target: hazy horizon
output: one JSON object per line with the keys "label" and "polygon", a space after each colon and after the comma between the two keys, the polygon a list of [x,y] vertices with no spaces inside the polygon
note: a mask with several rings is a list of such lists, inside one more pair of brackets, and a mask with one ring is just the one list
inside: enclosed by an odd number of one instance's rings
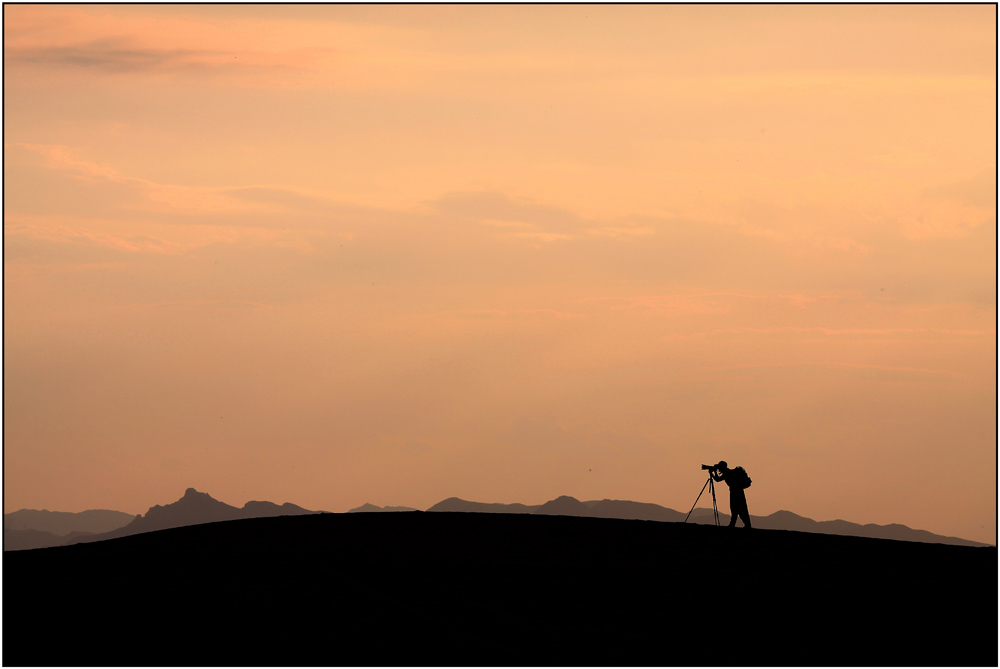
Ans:
{"label": "hazy horizon", "polygon": [[470,501],[536,504],[558,497],[627,499],[687,511],[706,479],[699,465],[720,460],[746,467],[754,482],[747,495],[751,517],[786,509],[814,520],[891,523],[996,545],[996,5],[4,5],[4,509],[145,511],[195,488],[234,506],[258,499],[339,513],[364,504],[426,508],[453,495]]}

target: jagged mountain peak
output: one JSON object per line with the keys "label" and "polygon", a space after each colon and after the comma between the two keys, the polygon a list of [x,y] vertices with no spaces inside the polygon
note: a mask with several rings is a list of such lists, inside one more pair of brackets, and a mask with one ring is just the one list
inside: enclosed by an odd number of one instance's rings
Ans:
{"label": "jagged mountain peak", "polygon": [[148,509],[145,515],[136,519],[127,529],[129,533],[136,531],[147,531],[200,523],[237,519],[240,515],[240,509],[215,499],[208,494],[200,492],[193,488],[188,488],[182,497],[175,502],[164,505],[156,505]]}
{"label": "jagged mountain peak", "polygon": [[266,501],[251,501],[246,503],[242,509],[217,500],[207,493],[200,492],[190,486],[177,501],[163,505],[157,505],[150,507],[145,515],[139,515],[129,524],[116,530],[104,534],[81,538],[80,541],[90,541],[197,524],[252,518],[288,515],[301,515],[317,513],[290,503],[279,505]]}
{"label": "jagged mountain peak", "polygon": [[225,507],[235,509],[237,508],[213,498],[210,494],[197,491],[194,487],[189,487],[177,501],[163,505],[155,505],[148,510],[151,512],[157,509],[178,508],[207,507]]}

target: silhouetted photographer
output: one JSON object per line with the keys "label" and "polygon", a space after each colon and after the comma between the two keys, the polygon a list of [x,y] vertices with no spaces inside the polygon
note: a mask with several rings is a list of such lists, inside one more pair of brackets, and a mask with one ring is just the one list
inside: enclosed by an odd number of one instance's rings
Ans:
{"label": "silhouetted photographer", "polygon": [[745,528],[751,528],[751,524],[744,490],[751,485],[751,480],[743,468],[738,466],[730,470],[725,461],[721,461],[715,465],[702,465],[702,470],[708,470],[711,478],[716,482],[725,481],[730,488],[730,498],[731,520],[729,526],[734,528],[738,517],[742,519]]}

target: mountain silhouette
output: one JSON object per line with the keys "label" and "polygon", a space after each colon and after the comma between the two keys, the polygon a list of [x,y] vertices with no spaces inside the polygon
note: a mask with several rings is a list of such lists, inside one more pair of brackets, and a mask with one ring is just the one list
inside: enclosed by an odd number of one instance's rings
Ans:
{"label": "mountain silhouette", "polygon": [[766,529],[779,529],[837,535],[892,539],[897,540],[972,546],[984,546],[989,545],[959,538],[939,535],[923,530],[917,530],[901,524],[890,524],[886,525],[868,524],[863,525],[843,520],[817,521],[797,515],[789,511],[778,511],[768,516],[754,517],[754,526]]}
{"label": "mountain silhouette", "polygon": [[180,527],[233,520],[266,517],[304,515],[317,513],[289,503],[281,505],[264,501],[249,501],[241,508],[226,504],[192,488],[188,488],[180,499],[170,504],[153,506],[143,515],[136,516],[128,525],[109,532],[78,537],[67,543],[87,543]]}
{"label": "mountain silhouette", "polygon": [[[428,512],[511,513],[575,516],[669,522],[684,522],[688,514],[655,504],[620,500],[590,500],[581,502],[570,496],[562,496],[541,505],[486,503],[474,502],[451,497],[429,508]],[[939,535],[923,530],[916,530],[900,524],[880,525],[872,524],[862,525],[842,520],[817,521],[800,516],[789,511],[779,511],[767,516],[752,516],[754,526],[763,529],[788,530],[837,535],[876,538],[967,546],[988,546],[989,544],[953,537]],[[691,513],[687,523],[699,525],[712,525],[716,522],[710,508],[696,508]],[[724,525],[728,524],[730,515],[719,511],[720,522]]]}
{"label": "mountain silhouette", "polygon": [[269,517],[287,515],[298,515],[311,514],[316,512],[311,511],[290,503],[285,503],[280,505],[267,501],[249,501],[243,507],[239,517],[246,518]]}
{"label": "mountain silhouette", "polygon": [[604,499],[600,501],[584,502],[593,517],[625,519],[650,520],[664,522],[684,522],[685,514],[656,504],[617,500]]}
{"label": "mountain silhouette", "polygon": [[99,533],[108,532],[128,524],[135,517],[131,514],[110,510],[89,510],[81,512],[55,512],[47,510],[21,509],[21,510],[4,514],[4,522],[3,526],[5,530],[37,530],[47,532],[57,536],[65,536],[73,532],[82,532]]}
{"label": "mountain silhouette", "polygon": [[66,542],[66,537],[60,536],[50,532],[32,529],[12,529],[4,528],[3,538],[5,551],[12,550],[25,550],[62,545]]}
{"label": "mountain silhouette", "polygon": [[[151,507],[145,515],[135,516],[112,511],[83,512],[79,514],[25,510],[5,515],[5,523],[15,527],[11,529],[5,526],[4,549],[10,551],[45,547],[70,543],[85,543],[184,526],[241,519],[326,513],[308,510],[290,503],[280,505],[266,501],[250,501],[240,508],[223,503],[190,487],[179,500],[170,504]],[[655,504],[611,499],[581,501],[569,496],[562,496],[540,505],[528,505],[517,503],[481,503],[450,497],[430,507],[427,512],[531,514],[668,522],[683,522],[688,514]],[[916,530],[900,524],[880,525],[872,524],[862,525],[841,520],[817,521],[783,510],[766,516],[753,516],[754,526],[761,529],[785,530],[847,536],[852,536],[968,546],[984,546],[988,544]],[[51,523],[56,517],[61,521],[76,516],[77,527],[84,518],[104,518],[103,522],[120,523],[123,516],[132,521],[108,532],[88,532],[79,530],[65,536],[38,532],[41,528],[24,526],[35,519]],[[696,525],[713,525],[715,520],[711,509],[702,507],[693,510],[686,522]],[[349,513],[417,511],[411,507],[397,506],[380,507],[367,504],[350,509]],[[721,524],[729,524],[729,515],[720,511]],[[63,522],[59,528],[70,526]]]}
{"label": "mountain silhouette", "polygon": [[[655,504],[620,500],[592,500],[581,502],[570,496],[562,496],[541,505],[529,506],[521,504],[489,504],[449,498],[429,508],[428,511],[441,511],[483,513],[523,513],[657,521],[664,522],[683,522],[688,514]],[[901,524],[880,525],[872,524],[862,525],[841,520],[829,521],[815,521],[787,511],[779,511],[767,516],[752,516],[754,526],[763,529],[790,530],[816,533],[969,546],[988,546],[989,544],[913,529]],[[691,513],[687,523],[710,526],[716,522],[710,508],[696,508]],[[730,516],[720,510],[719,515],[722,525],[728,524]]]}
{"label": "mountain silhouette", "polygon": [[348,513],[390,512],[404,512],[417,511],[417,509],[403,506],[392,506],[380,507],[367,503],[363,505],[349,510]]}
{"label": "mountain silhouette", "polygon": [[22,509],[15,512],[4,514],[4,527],[3,542],[4,550],[23,550],[61,545],[79,538],[111,531],[127,525],[135,517],[130,514],[109,510],[89,510],[81,512],[55,512],[46,510]]}
{"label": "mountain silhouette", "polygon": [[529,506],[518,503],[509,504],[499,503],[484,503],[467,501],[456,497],[450,497],[434,505],[426,511],[431,512],[461,512],[484,513],[532,513],[538,506]]}
{"label": "mountain silhouette", "polygon": [[575,498],[568,496],[561,496],[544,504],[534,510],[533,514],[544,515],[581,516],[593,516],[592,509]]}
{"label": "mountain silhouette", "polygon": [[193,488],[188,488],[178,501],[163,506],[157,505],[150,508],[144,516],[137,517],[129,526],[135,531],[151,531],[181,526],[237,519],[241,517],[241,509],[216,500],[206,493],[199,492]]}

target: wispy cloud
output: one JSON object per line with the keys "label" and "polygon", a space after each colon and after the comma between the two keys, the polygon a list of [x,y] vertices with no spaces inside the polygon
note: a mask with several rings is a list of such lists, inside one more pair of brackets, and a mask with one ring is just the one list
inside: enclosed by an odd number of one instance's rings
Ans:
{"label": "wispy cloud", "polygon": [[139,253],[170,254],[179,252],[191,246],[180,243],[175,239],[154,236],[143,232],[121,233],[116,234],[102,228],[100,222],[91,222],[91,226],[82,225],[80,220],[58,222],[48,219],[11,215],[4,224],[4,238],[16,252],[26,242],[63,245],[101,247],[125,253]]}
{"label": "wispy cloud", "polygon": [[132,39],[124,37],[109,37],[79,43],[5,47],[5,62],[12,66],[22,66],[36,71],[43,68],[54,70],[80,70],[99,75],[150,75],[174,73],[189,76],[218,74],[229,76],[231,83],[255,81],[272,85],[290,85],[301,83],[303,76],[313,76],[320,65],[336,54],[335,49],[320,47],[291,48],[273,51],[241,47],[226,49],[140,46]]}
{"label": "wispy cloud", "polygon": [[72,173],[79,178],[97,180],[105,180],[120,183],[129,183],[139,185],[151,185],[151,182],[136,178],[123,176],[117,169],[109,165],[96,163],[80,156],[78,151],[64,145],[22,143],[5,145],[20,148],[43,156],[48,166],[53,169],[64,170]]}
{"label": "wispy cloud", "polygon": [[211,65],[232,65],[227,61],[236,60],[230,52],[225,60],[222,53],[207,50],[185,49],[156,49],[128,46],[124,40],[114,39],[105,39],[87,43],[61,46],[12,48],[5,53],[5,58],[8,62],[47,66],[82,68],[114,73],[129,73],[159,71],[183,68],[201,68]]}
{"label": "wispy cloud", "polygon": [[71,175],[74,179],[120,185],[126,189],[117,199],[109,199],[109,205],[135,210],[214,213],[260,210],[266,207],[267,202],[256,202],[251,199],[232,197],[231,190],[209,187],[162,183],[139,177],[127,175],[111,165],[94,161],[86,157],[81,149],[62,145],[22,143],[12,143],[4,146],[20,149],[42,157],[45,166],[49,169]]}

